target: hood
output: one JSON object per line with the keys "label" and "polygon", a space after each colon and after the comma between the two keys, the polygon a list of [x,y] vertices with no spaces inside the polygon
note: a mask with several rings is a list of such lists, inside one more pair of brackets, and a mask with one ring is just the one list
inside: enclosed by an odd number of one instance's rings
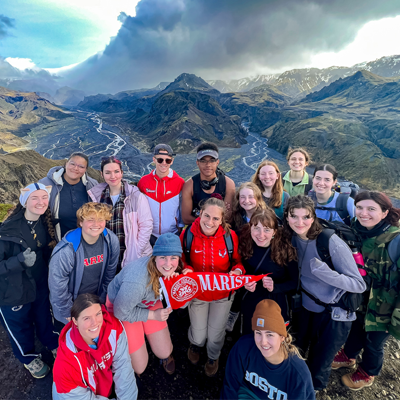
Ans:
{"label": "hood", "polygon": [[200,225],[200,217],[198,217],[192,224],[190,229],[194,236],[199,237],[203,239],[217,239],[224,236],[226,232],[225,231],[220,224],[217,231],[216,232],[213,236],[207,236],[202,233]]}
{"label": "hood", "polygon": [[[63,186],[63,183],[62,176],[65,170],[63,166],[55,166],[57,167],[53,167],[48,171],[47,178],[51,180],[54,184],[58,185]],[[93,185],[97,184],[97,181],[87,175],[87,172],[85,172],[81,179],[84,185],[86,186],[88,181],[91,181]]]}
{"label": "hood", "polygon": [[[107,186],[108,184],[104,182],[99,184],[98,184],[89,190],[88,193],[91,194],[95,201],[99,202],[101,197],[101,195],[104,190]],[[140,192],[138,188],[127,183],[126,180],[121,180],[124,184],[125,194],[127,199],[130,195],[132,195],[136,193],[136,192]]]}
{"label": "hood", "polygon": [[154,169],[151,173],[151,174],[154,178],[155,179],[159,181],[167,181],[173,179],[174,179],[177,177],[179,177],[179,175],[172,169],[169,170],[169,174],[166,176],[162,178],[158,177],[156,174],[156,169]]}

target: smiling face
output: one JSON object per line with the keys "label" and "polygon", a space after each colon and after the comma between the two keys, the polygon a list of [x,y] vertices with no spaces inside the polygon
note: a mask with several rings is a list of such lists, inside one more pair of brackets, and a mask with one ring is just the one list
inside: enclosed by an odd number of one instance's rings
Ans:
{"label": "smiling face", "polygon": [[155,259],[156,266],[158,271],[165,277],[171,276],[176,270],[178,268],[179,264],[179,258],[180,257],[172,255],[174,256],[156,256]]}
{"label": "smiling face", "polygon": [[[161,150],[156,156],[153,156],[153,162],[155,163],[156,169],[156,174],[160,177],[164,177],[168,175],[171,166],[172,166],[173,162],[173,158],[169,156],[167,151],[165,151],[165,152]],[[165,160],[172,160],[170,164],[167,164]],[[163,159],[164,161],[161,163],[158,162],[159,159]]]}
{"label": "smiling face", "polygon": [[215,234],[222,223],[222,210],[218,206],[210,205],[200,212],[200,223],[201,231],[207,236],[211,236]]}
{"label": "smiling face", "polygon": [[82,228],[82,233],[86,241],[90,243],[95,239],[97,240],[98,236],[102,233],[105,228],[106,224],[106,220],[105,219],[97,218],[96,214],[90,214],[79,224]]}
{"label": "smiling face", "polygon": [[321,170],[316,172],[313,181],[313,185],[314,189],[317,194],[325,194],[332,191],[332,187],[336,184],[337,181],[333,179],[333,176],[331,172]]}
{"label": "smiling face", "polygon": [[65,173],[67,176],[71,181],[75,181],[81,179],[82,177],[85,173],[87,169],[87,163],[85,159],[81,157],[77,156],[75,156],[70,159],[66,164],[65,169]]}
{"label": "smiling face", "polygon": [[219,160],[217,160],[214,158],[210,156],[203,156],[201,160],[197,160],[197,164],[201,174],[206,180],[210,179],[210,180],[216,175],[216,171],[219,164]]}
{"label": "smiling face", "polygon": [[106,164],[103,168],[102,175],[105,181],[110,187],[110,188],[114,187],[118,187],[121,185],[121,181],[123,176],[123,173],[119,164],[117,163],[108,163],[110,164]]}
{"label": "smiling face", "polygon": [[275,233],[275,230],[265,226],[260,222],[259,221],[257,225],[252,225],[251,228],[251,236],[256,245],[260,247],[268,247],[270,244],[271,240]]}
{"label": "smiling face", "polygon": [[293,231],[299,235],[302,239],[306,239],[306,236],[314,221],[310,214],[309,210],[302,208],[297,209],[293,209],[289,211],[287,219],[289,225]]}
{"label": "smiling face", "polygon": [[305,168],[308,164],[305,157],[303,153],[299,152],[294,152],[290,157],[288,161],[289,168],[293,171],[301,171],[305,169]]}
{"label": "smiling face", "polygon": [[240,190],[239,197],[239,203],[242,208],[246,211],[251,212],[255,210],[257,206],[257,202],[255,198],[253,190],[248,188],[245,188]]}
{"label": "smiling face", "polygon": [[100,304],[94,304],[87,308],[80,313],[78,319],[72,318],[73,322],[77,327],[82,337],[87,344],[93,344],[93,339],[95,339],[99,336],[103,322],[103,316]]}
{"label": "smiling face", "polygon": [[277,333],[265,330],[254,330],[254,337],[256,345],[266,360],[273,364],[277,364],[283,361],[284,357],[281,347],[284,337]]}
{"label": "smiling face", "polygon": [[32,220],[37,219],[37,217],[44,214],[48,206],[49,202],[49,196],[46,190],[36,190],[29,196],[26,202],[26,210],[27,214],[26,216],[28,220]]}
{"label": "smiling face", "polygon": [[372,200],[361,200],[356,205],[356,209],[355,213],[357,218],[361,225],[368,229],[371,229],[383,220],[387,216],[389,211],[387,210],[383,212],[379,204]]}
{"label": "smiling face", "polygon": [[264,187],[266,188],[270,188],[274,186],[276,181],[279,177],[279,175],[276,171],[274,167],[270,165],[265,165],[260,169],[259,174],[259,179]]}

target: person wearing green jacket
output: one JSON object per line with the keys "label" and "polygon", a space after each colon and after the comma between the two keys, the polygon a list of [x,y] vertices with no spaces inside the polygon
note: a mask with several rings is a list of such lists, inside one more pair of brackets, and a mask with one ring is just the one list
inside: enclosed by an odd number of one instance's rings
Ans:
{"label": "person wearing green jacket", "polygon": [[[365,271],[371,279],[371,287],[368,300],[360,309],[358,317],[353,323],[348,339],[343,349],[338,352],[332,365],[332,369],[347,368],[358,368],[353,372],[342,376],[342,384],[355,391],[373,385],[374,377],[378,375],[383,365],[384,351],[384,344],[391,335],[400,341],[400,261],[399,256],[400,236],[400,209],[393,207],[391,201],[384,193],[372,191],[365,191],[357,195],[355,199],[356,213],[357,220],[352,225],[362,240],[362,253],[365,265]],[[363,348],[362,362],[356,365],[356,358]]]}
{"label": "person wearing green jacket", "polygon": [[281,172],[283,186],[284,190],[291,196],[289,197],[295,196],[301,194],[307,195],[312,188],[312,177],[306,172],[306,168],[310,162],[310,157],[307,151],[302,148],[296,148],[294,149],[289,149],[287,159],[290,170],[285,172]]}

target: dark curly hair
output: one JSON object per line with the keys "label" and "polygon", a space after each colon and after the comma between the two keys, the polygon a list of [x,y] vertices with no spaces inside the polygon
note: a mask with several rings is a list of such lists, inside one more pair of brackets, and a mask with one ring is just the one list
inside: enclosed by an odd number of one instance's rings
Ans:
{"label": "dark curly hair", "polygon": [[284,237],[282,228],[278,227],[278,220],[273,210],[268,207],[265,209],[257,211],[252,215],[249,224],[244,225],[240,234],[239,247],[238,251],[243,259],[249,259],[253,254],[253,246],[254,242],[251,236],[251,227],[258,225],[259,222],[264,226],[269,228],[275,230],[274,238],[271,241],[271,259],[277,264],[283,267],[289,262],[297,259],[296,251],[291,244],[291,241]]}

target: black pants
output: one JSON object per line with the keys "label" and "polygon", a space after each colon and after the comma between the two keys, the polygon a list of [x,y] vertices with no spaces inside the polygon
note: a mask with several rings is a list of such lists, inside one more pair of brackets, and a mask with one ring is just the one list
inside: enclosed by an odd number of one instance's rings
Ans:
{"label": "black pants", "polygon": [[315,390],[322,390],[328,385],[331,369],[331,365],[336,354],[343,344],[345,343],[351,328],[352,322],[333,321],[330,312],[326,311],[320,313],[316,313],[309,311],[302,307],[299,317],[299,325],[295,343],[302,351],[304,356],[307,350],[309,350],[307,359],[307,363],[311,373]]}
{"label": "black pants", "polygon": [[347,357],[355,359],[362,349],[364,349],[361,365],[359,364],[366,373],[371,376],[377,376],[382,369],[384,357],[384,345],[391,334],[381,331],[366,332],[364,324],[364,315],[359,314],[353,324],[347,341],[344,347],[344,351]]}
{"label": "black pants", "polygon": [[38,338],[44,346],[51,350],[58,348],[58,340],[59,336],[53,332],[53,325],[50,311],[49,292],[46,279],[42,284],[37,286],[37,297],[35,301],[24,305],[14,306],[4,306],[0,307],[0,319],[10,339],[14,355],[21,363],[28,364],[40,355],[35,352],[35,331]]}

